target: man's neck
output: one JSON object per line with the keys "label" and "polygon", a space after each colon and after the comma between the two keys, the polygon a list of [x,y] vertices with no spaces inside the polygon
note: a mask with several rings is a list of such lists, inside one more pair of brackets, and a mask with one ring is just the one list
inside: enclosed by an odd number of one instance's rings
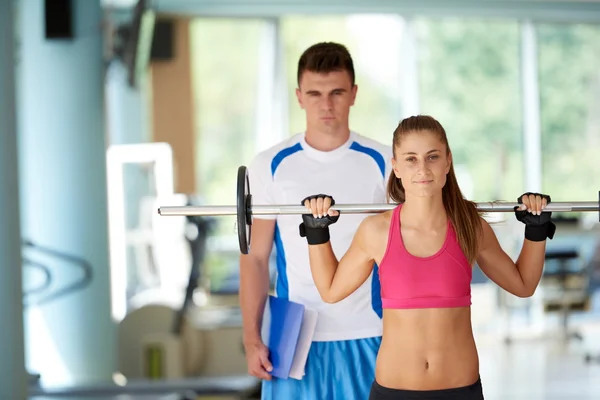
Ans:
{"label": "man's neck", "polygon": [[305,138],[307,144],[313,148],[320,151],[331,151],[336,149],[345,144],[349,140],[350,134],[349,128],[342,129],[335,131],[328,131],[326,132],[313,129],[307,128]]}

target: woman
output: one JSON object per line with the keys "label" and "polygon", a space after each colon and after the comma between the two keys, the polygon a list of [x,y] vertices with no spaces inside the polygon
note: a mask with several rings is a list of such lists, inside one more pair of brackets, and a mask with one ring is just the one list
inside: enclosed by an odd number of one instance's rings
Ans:
{"label": "woman", "polygon": [[329,241],[329,225],[337,221],[339,213],[331,208],[335,201],[327,195],[310,196],[302,202],[308,209],[300,226],[300,235],[308,239],[312,276],[323,300],[332,303],[339,302],[358,288],[369,277],[375,263],[379,266],[383,315],[383,337],[376,365],[376,374],[369,399],[483,399],[477,350],[474,341],[470,317],[472,267],[475,261],[488,277],[505,290],[519,297],[529,297],[534,293],[541,277],[544,260],[546,239],[553,237],[555,227],[550,218],[551,213],[542,211],[551,200],[547,195],[526,193],[517,200],[522,205],[515,209],[516,218],[525,224],[525,240],[516,264],[502,249],[491,227],[479,214],[475,204],[464,199],[457,183],[452,164],[452,156],[444,128],[430,116],[415,116],[402,121],[394,132],[393,145],[393,170],[388,183],[388,196],[399,205],[393,210],[366,217],[358,228],[350,247],[338,263]]}

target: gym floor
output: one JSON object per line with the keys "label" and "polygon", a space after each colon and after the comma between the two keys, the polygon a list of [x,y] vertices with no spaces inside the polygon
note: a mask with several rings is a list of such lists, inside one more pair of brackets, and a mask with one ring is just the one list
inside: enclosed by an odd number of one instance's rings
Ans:
{"label": "gym floor", "polygon": [[[473,285],[472,321],[480,358],[480,372],[486,400],[600,400],[600,290],[591,297],[590,306],[586,312],[574,312],[568,315],[568,332],[578,332],[580,339],[564,336],[559,313],[535,314],[535,307],[528,309],[526,300],[518,300],[508,314],[489,313],[497,299],[498,292],[495,285]],[[28,400],[182,400],[178,395],[118,395],[114,396],[57,397],[35,396]],[[192,400],[252,400],[246,397],[242,398],[229,396],[199,396]],[[584,358],[589,354],[596,358],[593,362],[587,363]],[[506,344],[507,332],[510,333],[511,342]]]}
{"label": "gym floor", "polygon": [[560,339],[535,340],[529,339],[517,340],[506,346],[502,341],[478,339],[480,358],[482,383],[486,400],[555,400],[564,399],[591,400],[600,398],[600,362],[587,364],[584,359],[586,353],[600,354],[600,323],[595,326],[588,326],[580,328],[584,337],[583,341],[564,341]]}
{"label": "gym floor", "polygon": [[[589,352],[600,355],[600,321],[594,322],[584,321],[573,325],[581,332],[584,340],[563,340],[559,338],[537,339],[515,339],[510,345],[506,345],[501,338],[482,335],[477,336],[480,355],[482,381],[486,400],[600,400],[600,361],[590,364],[585,364],[584,355]],[[84,399],[64,398],[35,397],[30,400],[180,400],[173,396],[135,396],[121,395],[108,397],[88,397]],[[233,397],[221,397],[207,396],[197,398],[197,400],[239,400]]]}

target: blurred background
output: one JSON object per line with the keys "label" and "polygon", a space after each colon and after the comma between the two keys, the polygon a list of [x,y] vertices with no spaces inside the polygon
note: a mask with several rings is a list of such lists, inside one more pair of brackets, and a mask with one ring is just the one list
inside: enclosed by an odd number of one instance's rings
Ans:
{"label": "blurred background", "polygon": [[[304,129],[304,115],[295,98],[297,59],[307,47],[322,40],[346,44],[354,59],[359,94],[350,118],[352,130],[390,145],[397,122],[410,115],[431,114],[446,127],[463,194],[474,201],[513,201],[525,191],[549,193],[554,201],[597,201],[600,188],[600,1],[352,0],[341,1],[229,0],[0,0],[0,205],[2,209],[0,289],[0,396],[1,400],[67,398],[96,399],[243,399],[259,397],[259,382],[247,375],[242,345],[239,306],[239,247],[235,217],[165,217],[156,212],[161,205],[235,205],[237,171],[260,151]],[[502,291],[476,268],[473,280],[473,325],[480,350],[482,382],[487,399],[600,399],[600,213],[555,213],[558,234],[549,242],[543,280],[534,297],[520,300]],[[522,226],[508,213],[488,215],[505,250],[516,259],[522,243]]]}

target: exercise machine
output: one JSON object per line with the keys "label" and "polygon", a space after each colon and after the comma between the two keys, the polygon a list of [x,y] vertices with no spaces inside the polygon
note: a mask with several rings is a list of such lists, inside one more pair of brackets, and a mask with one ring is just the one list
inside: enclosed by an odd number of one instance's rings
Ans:
{"label": "exercise machine", "polygon": [[[127,380],[148,380],[170,382],[210,378],[229,379],[233,387],[239,386],[240,380],[249,384],[243,390],[252,393],[260,383],[252,379],[248,380],[246,363],[242,343],[241,313],[238,306],[225,306],[212,304],[205,298],[211,296],[208,288],[202,286],[199,297],[206,304],[198,304],[194,299],[199,283],[203,281],[207,241],[215,222],[213,218],[194,216],[187,216],[181,230],[188,244],[191,257],[191,264],[188,279],[180,307],[152,302],[130,309],[118,326],[119,370]],[[194,204],[194,199],[188,198],[188,205]]]}

